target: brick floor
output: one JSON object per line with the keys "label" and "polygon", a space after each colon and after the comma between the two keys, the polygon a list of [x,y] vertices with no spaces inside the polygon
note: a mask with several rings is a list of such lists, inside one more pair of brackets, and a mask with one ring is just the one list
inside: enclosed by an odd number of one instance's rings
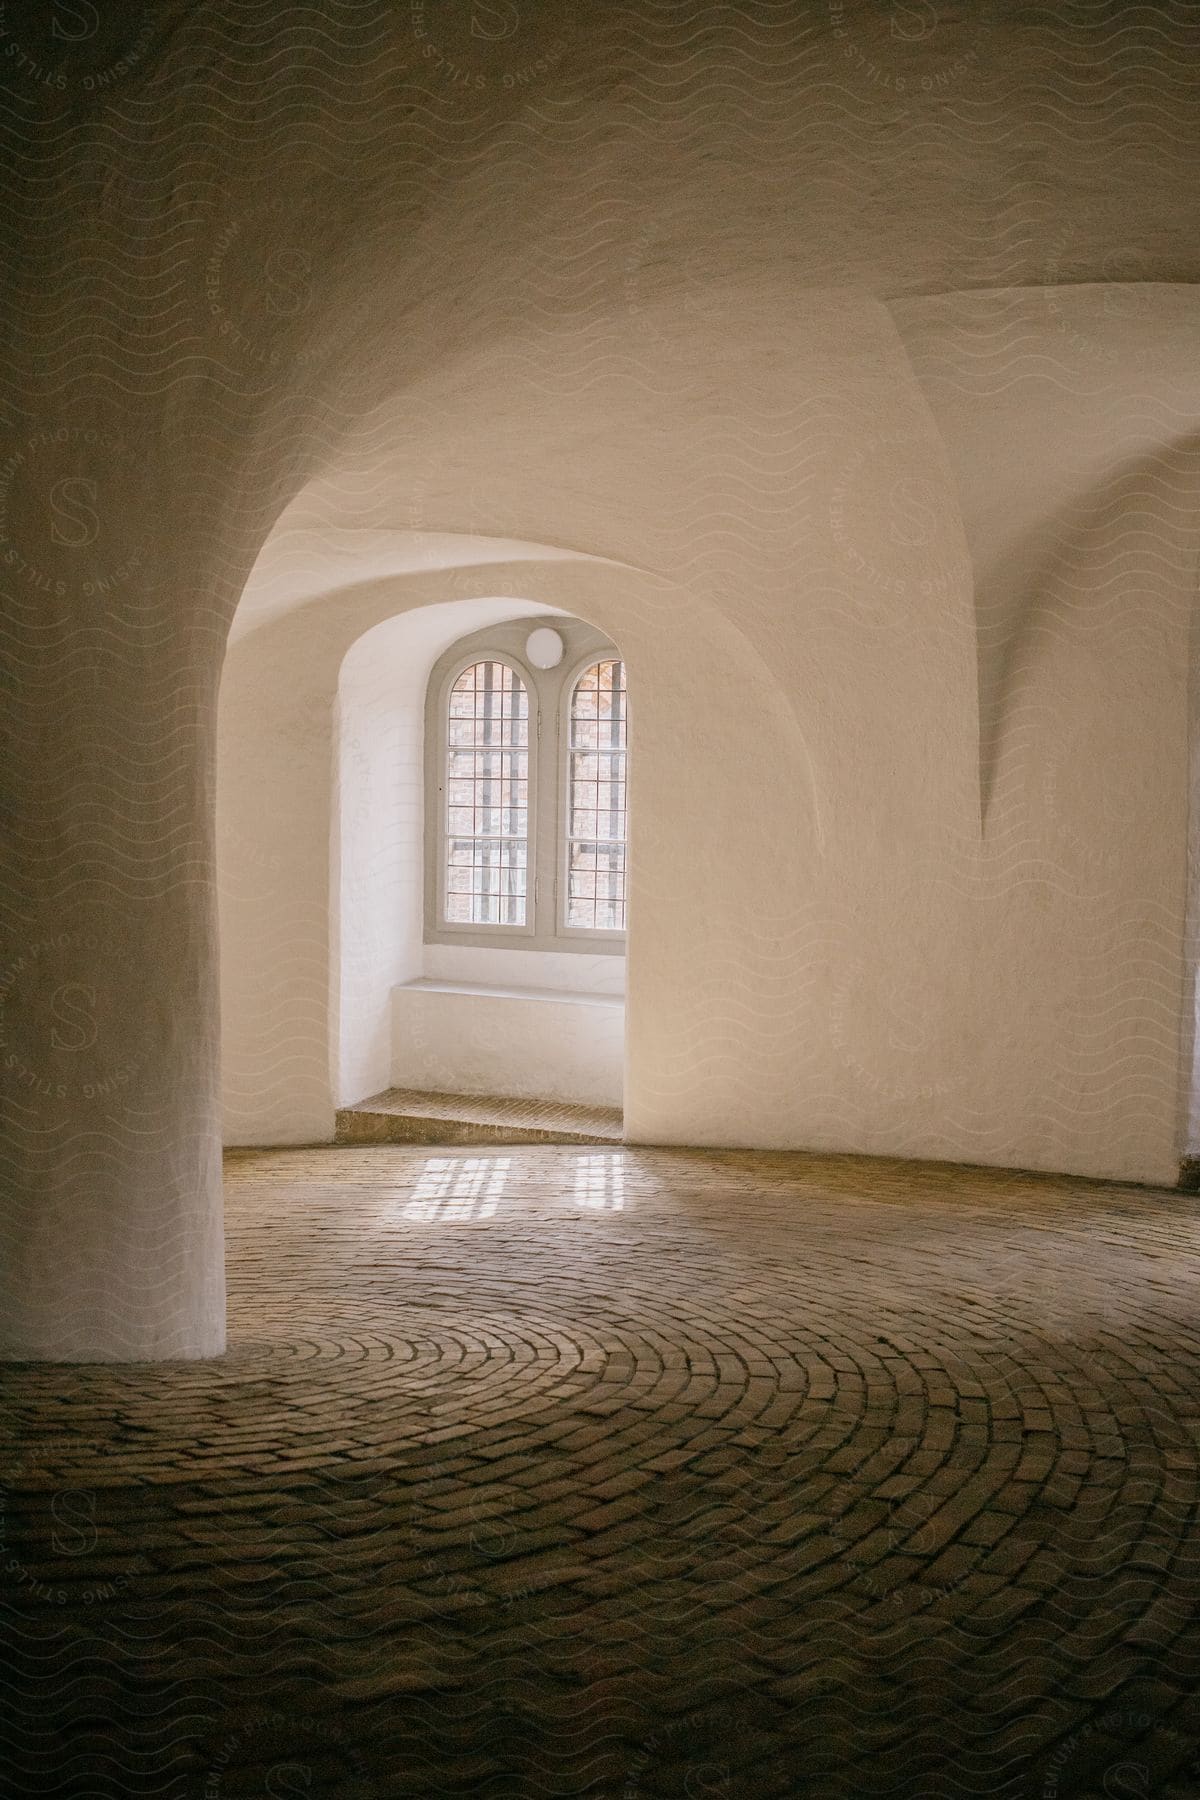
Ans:
{"label": "brick floor", "polygon": [[240,1154],[229,1159],[230,1350],[221,1363],[107,1368],[17,1367],[3,1370],[4,1795],[219,1797],[258,1795],[687,1797],[756,1796],[1193,1800],[1200,1794],[1200,1226],[1193,1196],[989,1172],[853,1160],[562,1147],[439,1150],[385,1147]]}

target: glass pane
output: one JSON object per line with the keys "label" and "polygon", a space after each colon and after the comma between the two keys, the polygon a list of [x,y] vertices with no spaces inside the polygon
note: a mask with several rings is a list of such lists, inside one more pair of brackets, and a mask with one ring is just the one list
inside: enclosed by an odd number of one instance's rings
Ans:
{"label": "glass pane", "polygon": [[624,665],[619,660],[605,660],[586,670],[575,685],[570,712],[568,866],[566,925],[575,929],[625,930],[626,915],[626,848],[627,712]]}
{"label": "glass pane", "polygon": [[446,850],[446,921],[451,923],[521,927],[526,921],[526,871],[528,856],[528,769],[529,713],[527,692],[517,673],[506,664],[488,658],[465,669],[452,686],[448,711]]}

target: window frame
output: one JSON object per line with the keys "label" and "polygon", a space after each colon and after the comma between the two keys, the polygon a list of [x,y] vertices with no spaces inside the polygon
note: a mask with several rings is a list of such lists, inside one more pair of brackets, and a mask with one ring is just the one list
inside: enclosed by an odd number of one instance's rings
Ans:
{"label": "window frame", "polygon": [[[462,941],[462,934],[487,934],[489,940],[498,944],[534,935],[536,904],[533,888],[537,869],[537,836],[540,764],[538,737],[538,696],[528,671],[511,653],[486,650],[473,652],[456,660],[442,680],[439,703],[440,743],[438,775],[438,802],[433,832],[437,847],[436,914],[439,930],[452,935],[452,941]],[[449,828],[449,705],[454,686],[464,672],[482,662],[497,662],[511,669],[524,686],[527,701],[526,876],[526,919],[523,925],[465,923],[448,920],[449,879],[448,852],[451,835]]]}
{"label": "window frame", "polygon": [[566,923],[569,898],[569,882],[571,807],[571,709],[576,688],[584,673],[598,664],[610,661],[624,664],[624,659],[614,645],[598,654],[590,651],[571,666],[562,683],[559,705],[558,740],[559,803],[556,842],[557,865],[555,906],[557,931],[565,938],[582,939],[591,944],[614,941],[623,946],[628,933],[628,872],[629,750],[631,735],[628,672],[626,667],[624,683],[626,731],[625,756],[625,817],[626,927],[617,929],[570,926]]}
{"label": "window frame", "polygon": [[[625,955],[628,931],[565,927],[569,812],[569,706],[576,682],[589,666],[607,660],[624,661],[619,650],[601,631],[573,617],[546,611],[468,633],[446,649],[435,664],[426,687],[423,798],[423,942],[432,945],[599,955]],[[454,683],[468,667],[487,660],[506,663],[525,685],[529,707],[528,837],[526,923],[521,926],[450,922],[445,918],[448,888],[448,794],[449,702]],[[551,670],[532,669],[524,659],[524,643],[531,631],[545,625],[560,633],[564,642],[563,660]]]}

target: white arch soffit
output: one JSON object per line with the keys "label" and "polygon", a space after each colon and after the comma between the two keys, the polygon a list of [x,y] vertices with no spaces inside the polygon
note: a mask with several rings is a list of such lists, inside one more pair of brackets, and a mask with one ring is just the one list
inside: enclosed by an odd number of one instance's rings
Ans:
{"label": "white arch soffit", "polygon": [[[814,761],[795,703],[770,662],[738,626],[714,604],[646,568],[566,547],[461,533],[309,526],[288,519],[299,503],[293,503],[268,537],[251,572],[230,627],[227,649],[259,630],[301,611],[381,590],[378,615],[365,621],[343,647],[341,661],[362,637],[394,615],[420,606],[505,597],[528,602],[530,612],[544,609],[577,615],[608,633],[624,655],[619,626],[544,593],[551,566],[575,573],[609,571],[638,583],[662,605],[677,607],[680,631],[694,629],[698,619],[729,656],[754,674],[763,705],[804,771],[815,850],[825,855],[826,837]],[[527,594],[516,587],[521,581],[531,588]]]}
{"label": "white arch soffit", "polygon": [[476,568],[480,565],[519,562],[603,561],[571,550],[509,539],[440,532],[306,525],[290,522],[286,512],[263,544],[232,620],[228,641],[230,645],[284,615],[351,589],[400,576],[435,574]]}

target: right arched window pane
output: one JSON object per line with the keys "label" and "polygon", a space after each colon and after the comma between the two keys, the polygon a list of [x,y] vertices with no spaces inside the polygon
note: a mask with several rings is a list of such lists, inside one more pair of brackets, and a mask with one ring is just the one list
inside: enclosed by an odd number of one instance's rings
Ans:
{"label": "right arched window pane", "polygon": [[571,695],[569,723],[569,784],[566,923],[568,928],[613,931],[626,929],[626,828],[627,706],[624,664],[618,660],[602,660],[583,671]]}

